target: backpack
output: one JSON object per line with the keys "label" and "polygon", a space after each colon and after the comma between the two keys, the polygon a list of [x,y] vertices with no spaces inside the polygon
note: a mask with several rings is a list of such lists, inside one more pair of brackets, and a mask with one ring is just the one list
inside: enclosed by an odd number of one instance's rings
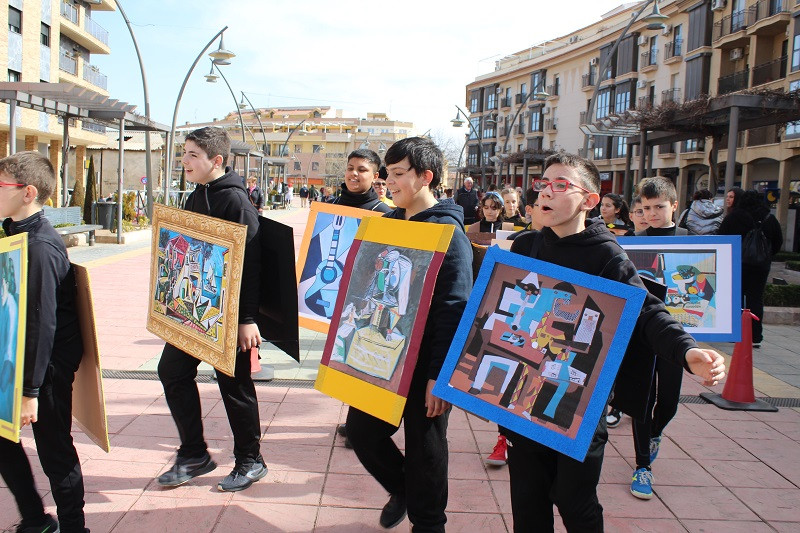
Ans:
{"label": "backpack", "polygon": [[744,236],[742,240],[742,264],[746,266],[763,268],[767,268],[771,262],[771,245],[761,227],[763,221],[755,221],[755,227],[749,230]]}

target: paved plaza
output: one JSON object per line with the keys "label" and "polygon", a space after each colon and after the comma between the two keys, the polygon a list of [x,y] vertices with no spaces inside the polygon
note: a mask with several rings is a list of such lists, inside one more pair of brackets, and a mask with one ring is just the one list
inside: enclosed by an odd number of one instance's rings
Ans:
{"label": "paved plaza", "polygon": [[[324,335],[301,329],[301,362],[263,346],[262,357],[275,368],[275,381],[257,386],[262,426],[262,449],[270,474],[244,492],[218,493],[215,484],[233,468],[232,437],[215,382],[200,383],[206,437],[218,469],[175,489],[160,488],[154,479],[171,466],[179,441],[159,382],[151,376],[164,343],[145,330],[150,251],[149,239],[138,243],[69,248],[71,259],[90,268],[103,369],[119,377],[104,380],[112,452],[106,454],[77,429],[73,432],[85,475],[87,525],[95,533],[114,531],[158,533],[189,529],[200,533],[249,531],[336,532],[380,531],[378,516],[388,497],[335,434],[336,425],[345,419],[347,406],[314,390],[311,385],[320,359]],[[800,407],[782,407],[775,413],[728,411],[694,400],[705,388],[693,376],[685,375],[683,389],[684,401],[666,431],[658,459],[653,465],[655,496],[650,502],[636,499],[628,492],[635,459],[629,417],[611,431],[599,489],[608,532],[800,532]],[[448,531],[512,531],[507,467],[487,467],[482,461],[496,443],[497,426],[454,408],[449,428],[450,457]],[[800,376],[800,327],[767,325],[762,349],[754,351],[755,396],[786,399],[785,404],[800,405]],[[47,481],[37,461],[30,428],[23,430],[23,441],[32,461],[39,489],[51,513],[55,512]],[[0,490],[0,531],[11,531],[19,519],[12,496],[4,486]],[[270,216],[294,227],[298,246],[308,210],[269,211]],[[713,346],[729,355],[734,344],[722,343]],[[409,531],[407,519],[396,530]],[[402,448],[402,431],[395,437]],[[564,531],[557,517],[556,531]]]}

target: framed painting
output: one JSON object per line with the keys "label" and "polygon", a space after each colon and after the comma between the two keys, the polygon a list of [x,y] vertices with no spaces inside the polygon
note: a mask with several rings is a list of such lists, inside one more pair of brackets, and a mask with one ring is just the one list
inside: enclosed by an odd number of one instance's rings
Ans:
{"label": "framed painting", "polygon": [[380,217],[383,213],[321,202],[313,202],[310,207],[309,217],[301,244],[296,269],[298,284],[297,293],[299,325],[318,332],[327,333],[332,319],[346,260],[362,218],[369,217]]}
{"label": "framed painting", "polygon": [[320,391],[394,425],[399,425],[413,374],[437,276],[455,228],[451,225],[425,223],[383,218],[368,218],[361,223],[344,266],[341,288],[338,295],[315,386]]}
{"label": "framed painting", "polygon": [[22,398],[22,388],[27,308],[27,234],[24,233],[0,239],[0,437],[19,443],[20,427],[20,413]]}
{"label": "framed painting", "polygon": [[73,386],[72,413],[77,425],[93,442],[106,452],[110,451],[107,420],[103,387],[100,354],[94,315],[93,301],[89,273],[85,267],[73,264],[76,282],[76,304],[84,351],[79,367],[76,373]]}
{"label": "framed painting", "polygon": [[600,417],[604,414],[612,386],[646,294],[644,290],[491,247],[487,253],[461,321],[433,391],[436,396],[580,461],[584,458]]}
{"label": "framed painting", "polygon": [[712,236],[642,237],[618,237],[618,241],[638,270],[640,277],[649,278],[667,286],[667,293],[664,299],[667,309],[695,339],[707,342],[739,342],[741,334],[741,236]]}
{"label": "framed painting", "polygon": [[150,284],[147,329],[169,343],[230,376],[234,375],[237,346],[239,296],[246,237],[246,226],[183,210],[156,204],[154,208]]}

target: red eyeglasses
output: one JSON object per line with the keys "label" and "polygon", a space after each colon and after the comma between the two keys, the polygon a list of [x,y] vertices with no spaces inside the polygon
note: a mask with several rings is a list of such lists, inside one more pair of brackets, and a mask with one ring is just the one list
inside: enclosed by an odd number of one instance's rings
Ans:
{"label": "red eyeglasses", "polygon": [[19,183],[14,183],[0,182],[0,187],[25,187],[26,185],[27,184]]}

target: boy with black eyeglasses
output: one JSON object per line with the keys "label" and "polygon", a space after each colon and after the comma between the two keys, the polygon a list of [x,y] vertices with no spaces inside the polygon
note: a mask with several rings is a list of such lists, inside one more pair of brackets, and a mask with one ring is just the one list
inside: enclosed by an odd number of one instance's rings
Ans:
{"label": "boy with black eyeglasses", "polygon": [[[511,251],[608,279],[644,288],[635,268],[604,224],[598,221],[585,227],[586,214],[599,203],[600,177],[592,161],[560,151],[546,159],[542,179],[534,180],[534,189],[538,191],[539,218],[544,226],[541,232],[534,231],[520,235],[512,244]],[[508,459],[511,489],[512,512],[515,532],[553,531],[554,521],[553,505],[557,506],[567,531],[603,531],[602,507],[597,497],[597,490],[608,433],[605,417],[601,416],[584,462],[578,461],[511,431],[503,428],[509,443]],[[633,335],[652,348],[653,352],[702,377],[709,384],[716,384],[724,375],[724,360],[717,352],[698,348],[691,336],[670,316],[659,299],[648,294],[640,313]],[[644,375],[634,383],[619,381],[615,387],[640,387],[649,382],[650,376]]]}

